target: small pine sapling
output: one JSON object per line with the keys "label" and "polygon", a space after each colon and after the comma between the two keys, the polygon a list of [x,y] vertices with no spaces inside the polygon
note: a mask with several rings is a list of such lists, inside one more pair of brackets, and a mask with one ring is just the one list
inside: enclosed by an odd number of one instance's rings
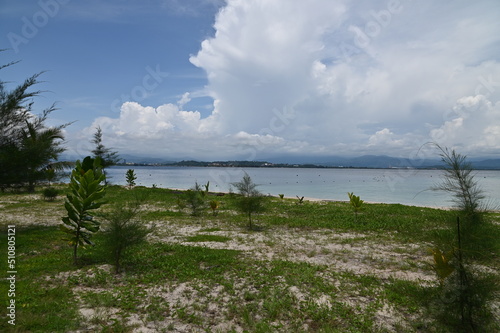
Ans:
{"label": "small pine sapling", "polygon": [[235,186],[239,193],[239,195],[236,199],[236,204],[239,210],[243,213],[248,215],[248,224],[247,226],[250,231],[255,229],[252,223],[252,214],[260,212],[264,210],[264,196],[256,189],[257,185],[253,182],[248,174],[245,174],[243,178],[240,182],[232,183],[233,186]]}
{"label": "small pine sapling", "polygon": [[107,220],[106,228],[104,232],[104,245],[112,258],[115,268],[115,273],[117,274],[121,272],[122,265],[121,264],[123,257],[127,250],[133,246],[141,244],[145,242],[148,234],[151,232],[151,229],[145,226],[137,217],[140,206],[140,201],[136,201],[135,203],[124,205],[126,206],[118,205],[113,207],[110,212],[103,214],[104,219]]}
{"label": "small pine sapling", "polygon": [[136,181],[137,177],[133,169],[128,169],[126,173],[126,177],[127,185],[129,188],[130,189],[136,185],[135,179]]}
{"label": "small pine sapling", "polygon": [[350,201],[350,203],[353,208],[355,215],[355,219],[357,222],[357,216],[359,211],[362,210],[362,206],[364,202],[365,201],[361,200],[359,196],[354,195],[354,193],[352,192],[348,193],[348,194]]}

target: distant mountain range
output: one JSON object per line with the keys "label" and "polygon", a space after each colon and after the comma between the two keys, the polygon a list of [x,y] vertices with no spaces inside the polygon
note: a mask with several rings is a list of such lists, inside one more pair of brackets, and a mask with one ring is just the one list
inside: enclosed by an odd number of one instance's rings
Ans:
{"label": "distant mountain range", "polygon": [[[382,155],[366,155],[358,157],[341,157],[337,156],[316,158],[312,157],[302,158],[275,158],[277,159],[270,158],[266,161],[208,161],[185,160],[179,161],[157,158],[138,157],[130,155],[120,155],[123,159],[124,164],[135,165],[159,165],[182,166],[192,166],[243,167],[328,167],[353,168],[443,168],[443,163],[438,159],[417,159],[399,158]],[[483,169],[500,170],[500,159],[482,159],[468,159],[474,169]]]}

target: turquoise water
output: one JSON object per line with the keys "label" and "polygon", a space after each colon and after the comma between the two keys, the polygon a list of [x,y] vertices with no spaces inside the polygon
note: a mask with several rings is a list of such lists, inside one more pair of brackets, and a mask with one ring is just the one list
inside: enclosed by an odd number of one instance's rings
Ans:
{"label": "turquoise water", "polygon": [[[216,168],[182,167],[138,167],[116,166],[106,170],[113,184],[126,185],[125,174],[127,169],[133,168],[137,176],[137,185],[167,188],[187,189],[193,187],[196,181],[202,186],[210,181],[210,190],[216,192],[229,192],[232,182],[239,182],[246,172],[259,187],[258,188],[262,193],[276,196],[281,193],[288,197],[302,197],[333,200],[348,200],[347,192],[353,192],[365,201],[435,207],[448,207],[453,205],[450,194],[429,190],[434,186],[439,183],[442,178],[442,171],[438,170],[390,169],[336,169],[292,168]],[[477,171],[475,175],[476,179],[484,191],[490,205],[500,207],[500,171]]]}

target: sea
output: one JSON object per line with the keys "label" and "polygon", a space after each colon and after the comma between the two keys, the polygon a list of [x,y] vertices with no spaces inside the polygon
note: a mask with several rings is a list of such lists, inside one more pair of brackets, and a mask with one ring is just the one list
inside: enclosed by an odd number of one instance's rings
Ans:
{"label": "sea", "polygon": [[[230,192],[234,187],[232,183],[239,182],[245,174],[249,175],[254,183],[258,185],[257,189],[263,194],[275,196],[282,194],[286,197],[340,201],[348,201],[348,192],[352,192],[366,202],[387,203],[397,203],[407,205],[439,208],[454,207],[452,194],[445,192],[432,190],[443,181],[443,170],[405,169],[365,169],[343,168],[265,168],[189,167],[148,166],[114,166],[105,170],[111,184],[126,185],[126,179],[125,174],[128,169],[133,169],[137,177],[136,184],[140,186],[176,189],[189,189],[194,187],[196,182],[202,186],[209,184],[209,190],[213,192]],[[474,173],[474,178],[483,191],[485,196],[484,202],[491,209],[500,209],[500,170],[481,170]]]}

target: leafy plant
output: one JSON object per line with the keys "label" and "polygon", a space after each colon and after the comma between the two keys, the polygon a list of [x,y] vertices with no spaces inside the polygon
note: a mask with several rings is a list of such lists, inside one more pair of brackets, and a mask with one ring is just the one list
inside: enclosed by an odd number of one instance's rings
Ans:
{"label": "leafy plant", "polygon": [[131,204],[114,206],[110,212],[103,214],[103,218],[107,220],[103,234],[104,236],[104,244],[112,258],[115,268],[115,273],[120,273],[121,269],[121,263],[124,253],[131,247],[145,242],[147,235],[152,231],[136,218],[138,214],[141,202],[139,200]]}
{"label": "leafy plant", "polygon": [[450,151],[447,147],[442,147],[436,144],[436,146],[440,152],[441,161],[445,164],[443,181],[431,189],[451,193],[453,197],[458,209],[470,215],[476,215],[480,212],[481,206],[481,201],[485,198],[484,193],[475,179],[473,172],[472,166],[467,160],[466,156],[458,153],[454,150]]}
{"label": "leafy plant", "polygon": [[202,191],[200,185],[196,182],[194,187],[186,191],[185,195],[186,201],[188,205],[191,209],[191,215],[194,216],[200,216],[203,209],[203,207],[205,203],[203,199],[204,196]]}
{"label": "leafy plant", "polygon": [[[454,331],[461,332],[491,331],[492,319],[492,312],[488,307],[488,303],[494,299],[498,289],[498,282],[489,278],[484,272],[477,268],[478,261],[495,253],[498,248],[497,240],[492,239],[490,224],[484,219],[485,213],[481,203],[484,198],[483,191],[475,180],[472,168],[465,156],[436,144],[445,167],[443,181],[432,189],[451,193],[458,208],[456,222],[450,225],[448,230],[443,231],[444,237],[442,247],[451,247],[453,256],[444,256],[440,268],[436,270],[440,279],[442,292],[441,296],[442,310],[439,314],[444,322]],[[439,259],[439,253],[434,253],[435,258]],[[454,266],[453,270],[446,266]]]}
{"label": "leafy plant", "polygon": [[437,248],[430,249],[430,251],[433,256],[434,262],[433,268],[437,275],[441,285],[443,284],[446,278],[452,274],[455,268],[450,262],[453,258],[453,252],[446,253]]}
{"label": "leafy plant", "polygon": [[216,216],[217,214],[217,210],[219,207],[220,206],[220,202],[216,200],[211,200],[209,204],[211,209],[212,209],[213,215]]}
{"label": "leafy plant", "polygon": [[105,176],[102,171],[99,159],[93,159],[87,156],[82,162],[77,161],[75,169],[72,171],[69,185],[70,191],[64,203],[68,216],[62,218],[61,230],[71,237],[67,239],[73,248],[73,256],[74,264],[77,265],[77,250],[79,246],[93,245],[90,239],[93,233],[97,232],[100,227],[100,222],[95,220],[92,211],[101,207],[105,193],[105,186],[101,184],[105,180]]}
{"label": "leafy plant", "polygon": [[[110,148],[105,147],[102,141],[102,130],[100,126],[97,126],[95,134],[94,132],[93,139],[90,141],[95,144],[95,148],[91,151],[94,158],[99,158],[101,161],[101,166],[103,174],[106,174],[105,170],[107,167],[115,165],[121,160],[118,154],[118,152],[114,151]],[[108,180],[105,179],[106,185]]]}
{"label": "leafy plant", "polygon": [[355,218],[357,222],[357,216],[358,212],[362,209],[362,204],[363,206],[364,201],[360,199],[360,196],[356,196],[353,192],[348,193],[350,204],[353,208],[355,214]]}
{"label": "leafy plant", "polygon": [[54,201],[58,195],[59,194],[59,190],[53,187],[48,187],[43,189],[42,194],[43,198],[48,201]]}
{"label": "leafy plant", "polygon": [[[49,166],[56,171],[66,168],[67,163],[57,161],[60,154],[66,149],[62,146],[64,141],[64,128],[71,124],[69,123],[53,127],[46,126],[48,116],[57,109],[53,105],[42,111],[40,116],[36,116],[33,107],[33,98],[40,95],[41,91],[28,91],[40,82],[37,78],[43,73],[38,73],[28,78],[21,84],[17,86],[11,91],[7,90],[6,81],[0,80],[0,189],[4,190],[10,187],[26,187],[29,192],[34,192],[38,182],[47,179],[45,171]],[[0,71],[17,63],[12,62],[5,65],[0,65]]]}
{"label": "leafy plant", "polygon": [[296,195],[298,202],[297,200],[296,204],[302,204],[304,199],[304,196],[301,197],[297,196]]}
{"label": "leafy plant", "polygon": [[126,173],[126,176],[127,186],[130,188],[134,187],[136,185],[135,181],[137,178],[133,169],[128,169]]}
{"label": "leafy plant", "polygon": [[283,199],[284,198],[284,194],[278,194],[280,199]]}
{"label": "leafy plant", "polygon": [[204,196],[208,195],[210,182],[208,180],[207,183],[204,185],[205,189],[202,193],[203,196],[206,197]]}
{"label": "leafy plant", "polygon": [[248,218],[248,224],[247,226],[249,230],[253,230],[255,228],[252,224],[252,214],[260,212],[264,210],[264,196],[256,189],[257,185],[252,181],[250,176],[245,173],[245,174],[240,182],[232,183],[233,187],[234,185],[238,191],[240,196],[235,198],[237,207],[242,213],[247,214]]}

